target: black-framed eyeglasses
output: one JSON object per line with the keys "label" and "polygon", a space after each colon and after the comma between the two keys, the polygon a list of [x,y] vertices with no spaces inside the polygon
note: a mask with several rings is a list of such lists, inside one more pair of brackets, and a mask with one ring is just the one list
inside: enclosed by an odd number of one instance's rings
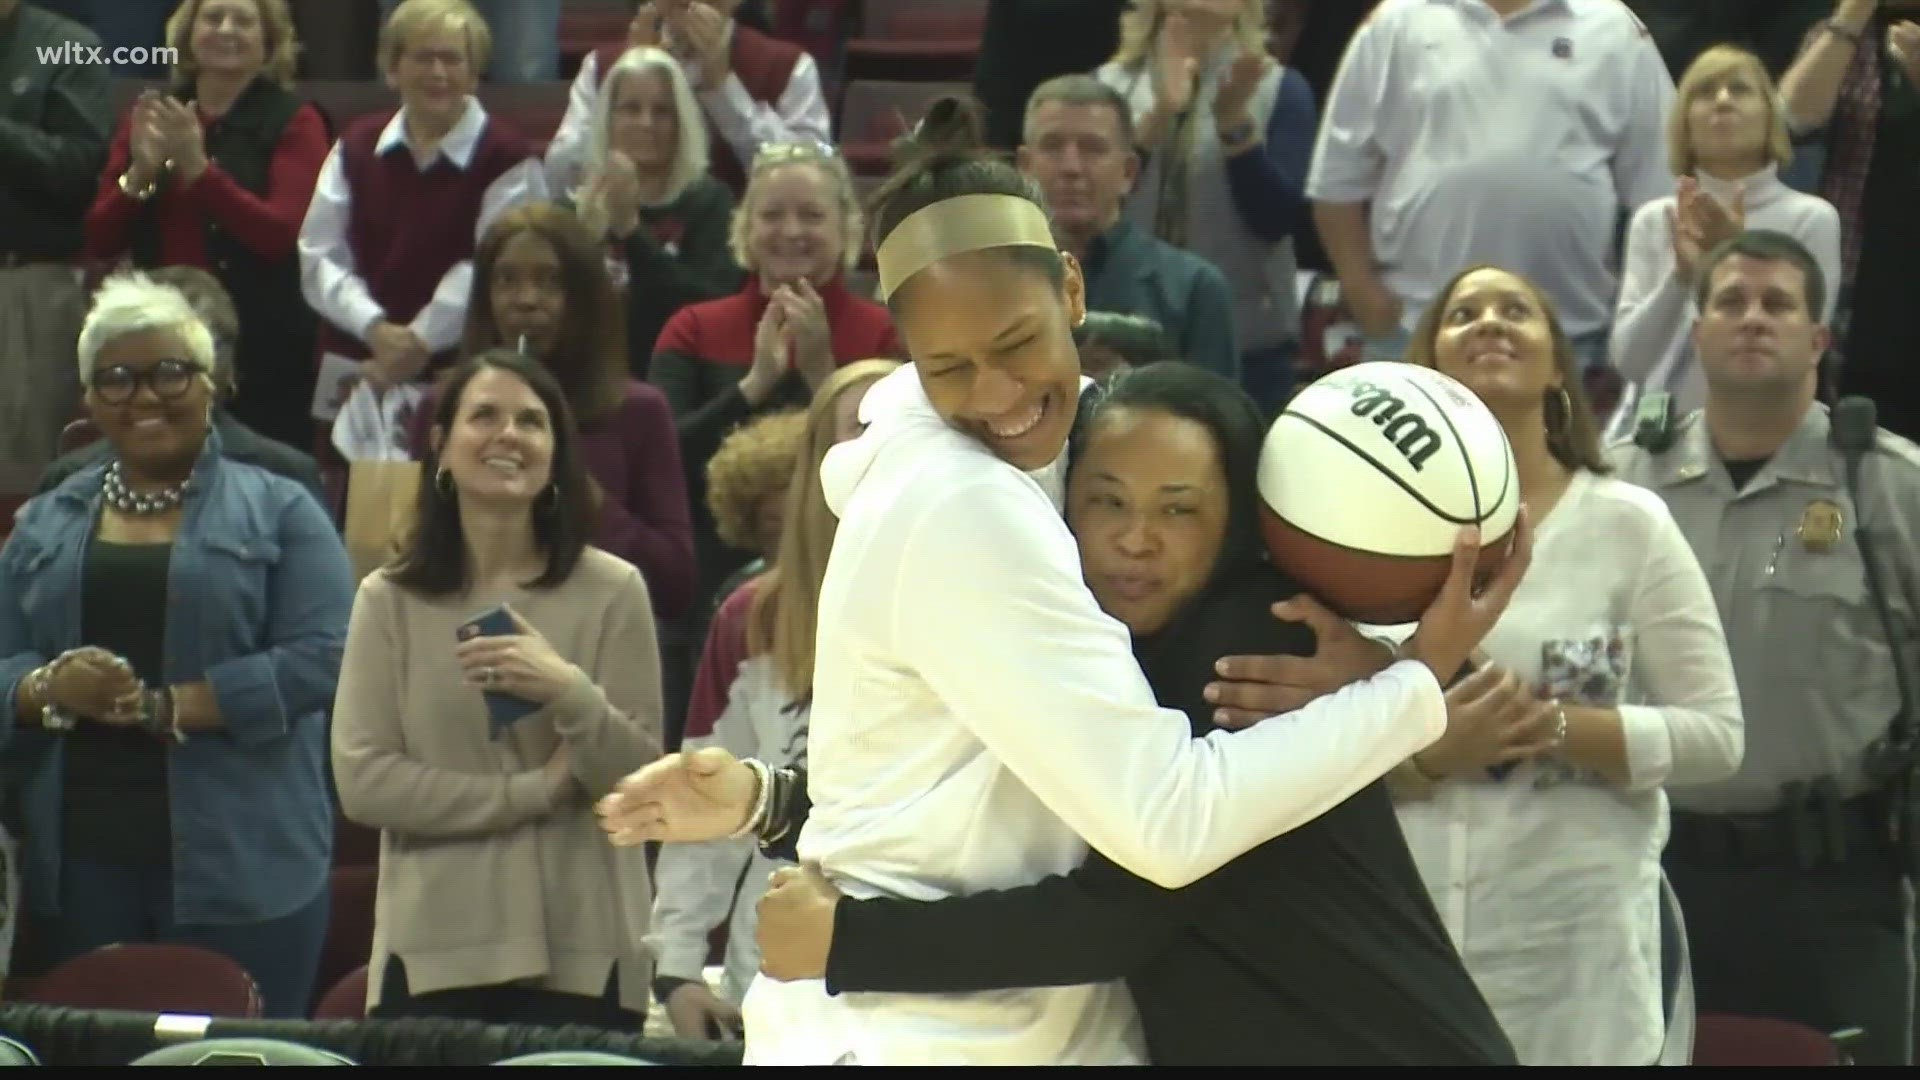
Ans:
{"label": "black-framed eyeglasses", "polygon": [[91,385],[93,390],[101,399],[111,404],[122,404],[132,400],[143,384],[150,387],[159,398],[169,400],[183,396],[206,370],[198,365],[178,359],[165,359],[144,370],[119,365],[95,371]]}

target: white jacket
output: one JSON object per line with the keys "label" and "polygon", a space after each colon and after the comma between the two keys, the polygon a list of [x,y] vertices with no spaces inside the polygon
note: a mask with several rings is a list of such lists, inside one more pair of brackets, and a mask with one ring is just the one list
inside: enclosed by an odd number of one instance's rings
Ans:
{"label": "white jacket", "polygon": [[[861,407],[868,431],[829,453],[821,471],[827,500],[841,520],[822,588],[810,745],[811,814],[798,848],[848,895],[926,899],[1028,884],[1079,865],[1089,840],[1126,869],[1169,888],[1188,885],[1259,843],[1317,817],[1433,741],[1445,728],[1441,687],[1424,665],[1407,661],[1281,721],[1195,739],[1184,714],[1159,707],[1132,654],[1127,628],[1101,611],[1081,579],[1077,548],[1059,513],[1064,461],[1034,475],[1023,474],[938,418],[909,365],[875,385]],[[748,1064],[1131,1064],[1145,1061],[1137,1017],[1122,983],[942,995],[827,994],[821,980],[781,983],[760,977],[744,1006]]]}
{"label": "white jacket", "polygon": [[[656,975],[701,981],[709,952],[709,934],[724,921],[728,926],[721,993],[738,1007],[761,964],[756,938],[757,905],[774,870],[789,863],[764,856],[752,838],[662,846],[655,870],[656,892],[649,943],[656,955]],[[763,655],[744,660],[731,687],[727,706],[709,734],[684,738],[683,753],[718,744],[738,758],[753,757],[775,766],[805,765],[807,709],[786,707],[789,696],[780,686],[770,658]]]}

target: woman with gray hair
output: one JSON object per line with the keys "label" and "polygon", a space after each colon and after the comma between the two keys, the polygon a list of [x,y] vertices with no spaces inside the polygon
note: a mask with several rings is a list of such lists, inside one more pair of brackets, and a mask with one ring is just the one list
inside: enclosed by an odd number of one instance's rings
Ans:
{"label": "woman with gray hair", "polygon": [[[212,425],[221,435],[222,451],[228,458],[260,467],[303,484],[324,505],[325,496],[314,457],[260,433],[243,423],[230,408],[236,384],[235,357],[240,338],[240,321],[234,303],[216,276],[198,267],[175,265],[148,271],[151,282],[177,289],[195,310],[211,334],[214,345],[214,362],[211,374],[216,394]],[[50,491],[73,474],[90,465],[109,461],[114,453],[109,443],[96,441],[68,452],[51,464],[43,474],[36,494]]]}
{"label": "woman with gray hair", "polygon": [[728,226],[734,203],[727,188],[708,174],[709,137],[702,113],[681,67],[671,55],[655,47],[629,48],[610,69],[593,113],[586,181],[573,195],[579,217],[592,233],[607,240],[616,281],[624,285],[627,298],[629,365],[636,378],[646,379],[657,338],[671,315],[685,305],[737,292],[745,275],[728,248]]}
{"label": "woman with gray hair", "polygon": [[79,371],[87,408],[112,453],[25,505],[0,558],[0,758],[25,831],[24,890],[40,967],[114,943],[165,940],[228,954],[252,973],[270,1017],[304,1016],[325,932],[333,818],[326,779],[327,721],[355,587],[339,534],[302,485],[227,457],[213,425],[215,345],[208,328],[180,292],[132,273],[108,279],[97,295],[79,339]]}

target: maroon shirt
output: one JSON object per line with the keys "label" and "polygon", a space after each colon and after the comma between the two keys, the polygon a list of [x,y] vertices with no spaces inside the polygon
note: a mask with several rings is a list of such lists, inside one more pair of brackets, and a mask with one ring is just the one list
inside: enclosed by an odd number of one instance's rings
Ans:
{"label": "maroon shirt", "polygon": [[[374,153],[381,133],[396,113],[390,111],[356,120],[341,138],[341,163],[353,196],[346,233],[357,271],[389,320],[405,326],[432,298],[434,291],[450,268],[473,256],[476,230],[486,192],[498,178],[522,162],[537,157],[529,141],[490,115],[466,170],[441,157],[422,172],[404,142],[381,154]],[[321,349],[358,360],[371,354],[354,327],[351,334],[323,321]]]}

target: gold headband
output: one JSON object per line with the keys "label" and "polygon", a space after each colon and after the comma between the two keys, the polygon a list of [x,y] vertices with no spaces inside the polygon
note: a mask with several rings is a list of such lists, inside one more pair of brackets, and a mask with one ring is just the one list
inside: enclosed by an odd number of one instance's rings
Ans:
{"label": "gold headband", "polygon": [[1003,194],[972,194],[941,201],[914,212],[898,225],[876,251],[880,297],[884,303],[907,279],[934,263],[957,253],[1006,246],[1034,246],[1057,252],[1057,245],[1042,208],[1027,199]]}

